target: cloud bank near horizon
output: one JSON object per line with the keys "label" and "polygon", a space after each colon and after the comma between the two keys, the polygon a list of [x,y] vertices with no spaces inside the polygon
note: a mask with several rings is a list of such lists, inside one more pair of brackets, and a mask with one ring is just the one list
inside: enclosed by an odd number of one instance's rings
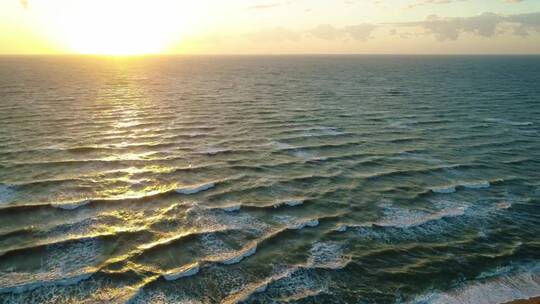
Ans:
{"label": "cloud bank near horizon", "polygon": [[[185,1],[199,6],[202,15],[194,15],[198,25],[190,27],[170,48],[170,52],[182,52],[187,49],[194,52],[220,53],[227,44],[226,53],[278,52],[281,47],[286,52],[318,53],[323,52],[362,52],[417,52],[421,53],[440,52],[448,46],[453,46],[452,52],[475,52],[476,45],[479,52],[490,51],[513,52],[508,45],[517,43],[515,52],[540,53],[540,1],[524,0],[494,0],[488,4],[479,0],[258,0],[232,0],[225,3],[219,0],[202,0],[198,2]],[[43,8],[52,11],[78,1],[82,2],[91,0],[9,0],[23,16],[37,16],[36,12]],[[148,2],[149,6],[176,0],[138,0]],[[16,45],[0,35],[0,45]],[[95,0],[106,10],[111,7],[105,0]],[[10,48],[0,47],[0,53],[7,53]],[[12,24],[3,29],[17,29]],[[20,25],[31,24],[26,19]],[[192,7],[186,6],[187,11],[191,12]],[[126,2],[129,7],[129,0],[120,0]],[[47,27],[42,25],[37,30]],[[18,50],[15,46],[10,49]]]}

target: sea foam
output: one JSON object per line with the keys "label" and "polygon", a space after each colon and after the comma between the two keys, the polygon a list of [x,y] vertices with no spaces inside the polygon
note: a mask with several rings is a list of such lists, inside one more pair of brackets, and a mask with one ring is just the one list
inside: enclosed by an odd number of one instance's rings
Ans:
{"label": "sea foam", "polygon": [[525,270],[520,272],[493,277],[488,279],[472,281],[469,283],[456,289],[446,292],[434,292],[421,296],[409,303],[422,304],[428,303],[433,304],[458,304],[469,303],[482,304],[505,303],[520,299],[527,299],[540,296],[540,276],[538,273],[538,266],[532,270]]}
{"label": "sea foam", "polygon": [[197,185],[189,186],[188,186],[181,188],[176,189],[175,191],[180,194],[182,194],[189,195],[194,194],[211,189],[211,188],[215,187],[215,183],[214,182],[211,182],[207,183]]}
{"label": "sea foam", "polygon": [[164,279],[168,281],[173,281],[178,279],[195,275],[199,272],[200,268],[200,267],[199,263],[195,263],[193,264],[187,265],[178,269],[170,271],[163,275]]}
{"label": "sea foam", "polygon": [[241,261],[245,258],[253,255],[256,253],[257,247],[256,245],[252,245],[251,247],[246,248],[235,254],[222,260],[222,263],[228,265],[239,263]]}
{"label": "sea foam", "polygon": [[87,205],[91,203],[91,200],[84,200],[75,202],[59,203],[52,203],[51,206],[57,208],[67,210],[74,210],[80,207]]}
{"label": "sea foam", "polygon": [[443,194],[447,194],[456,192],[456,187],[454,186],[448,186],[444,187],[440,187],[432,188],[431,191],[435,193]]}
{"label": "sea foam", "polygon": [[422,210],[408,209],[391,206],[384,209],[384,217],[380,220],[373,223],[374,225],[384,227],[408,228],[421,225],[433,221],[449,217],[455,217],[464,215],[468,207],[469,206],[451,206],[443,207],[442,209],[429,212]]}
{"label": "sea foam", "polygon": [[490,182],[486,181],[480,181],[482,182],[471,183],[467,183],[463,184],[463,187],[471,189],[477,189],[488,188],[491,186]]}

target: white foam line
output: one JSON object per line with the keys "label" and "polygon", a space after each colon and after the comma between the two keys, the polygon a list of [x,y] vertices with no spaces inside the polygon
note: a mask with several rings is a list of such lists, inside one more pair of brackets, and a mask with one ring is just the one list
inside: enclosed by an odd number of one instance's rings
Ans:
{"label": "white foam line", "polygon": [[528,299],[540,296],[540,276],[536,273],[526,271],[524,272],[501,276],[484,280],[475,281],[464,286],[447,292],[433,292],[419,297],[411,302],[418,304],[422,303],[439,304],[460,304],[465,303],[486,304],[505,303],[522,299]]}
{"label": "white foam line", "polygon": [[238,255],[233,256],[223,260],[220,262],[226,265],[230,265],[238,263],[245,258],[251,256],[255,254],[257,249],[257,245],[254,245],[250,247],[241,251]]}
{"label": "white foam line", "polygon": [[290,229],[295,230],[297,230],[302,229],[306,227],[315,227],[319,225],[319,220],[317,219],[311,219],[306,221],[298,223],[295,223],[287,227]]}
{"label": "white foam line", "polygon": [[284,204],[285,204],[292,207],[302,205],[304,202],[304,200],[298,199],[292,199],[294,200],[289,200],[284,202]]}
{"label": "white foam line", "polygon": [[445,187],[440,187],[432,188],[431,191],[435,193],[443,194],[447,194],[456,192],[456,187],[454,186],[449,186]]}
{"label": "white foam line", "polygon": [[10,293],[19,294],[25,292],[31,291],[38,288],[42,287],[59,286],[66,286],[73,285],[88,279],[94,274],[93,270],[92,272],[85,273],[71,277],[54,280],[46,281],[37,281],[9,287],[0,288],[0,294],[5,293]]}
{"label": "white foam line", "polygon": [[213,188],[215,185],[214,181],[209,183],[202,184],[191,186],[189,186],[182,188],[175,189],[177,193],[182,194],[189,195],[198,193]]}
{"label": "white foam line", "polygon": [[92,202],[89,200],[84,200],[82,201],[66,203],[52,203],[51,205],[52,207],[61,209],[66,210],[74,210],[80,207],[90,204]]}
{"label": "white foam line", "polygon": [[163,275],[163,278],[168,281],[173,281],[178,279],[195,275],[199,272],[200,268],[200,267],[199,263],[194,263],[169,272]]}
{"label": "white foam line", "polygon": [[475,182],[459,184],[446,186],[438,187],[431,188],[431,191],[435,193],[444,194],[448,194],[456,192],[457,188],[457,187],[461,187],[469,189],[482,189],[489,188],[492,184],[488,181],[478,181],[480,182]]}
{"label": "white foam line", "polygon": [[489,118],[485,121],[491,122],[504,124],[514,126],[531,126],[535,124],[532,122],[526,121],[520,122],[516,121],[512,121],[504,119],[493,118]]}
{"label": "white foam line", "polygon": [[466,206],[459,206],[461,207],[450,208],[446,208],[441,210],[434,213],[426,213],[420,212],[416,213],[407,211],[400,215],[396,216],[392,216],[388,218],[374,223],[374,225],[385,227],[408,228],[422,225],[429,222],[442,219],[444,218],[455,217],[464,215],[468,207]]}
{"label": "white foam line", "polygon": [[508,209],[512,207],[512,204],[508,202],[501,202],[499,203],[498,203],[496,207],[498,208],[496,209],[501,209],[503,210]]}
{"label": "white foam line", "polygon": [[227,212],[235,212],[240,210],[241,209],[241,205],[234,205],[230,206],[227,206],[219,208]]}
{"label": "white foam line", "polygon": [[255,294],[265,292],[269,285],[280,280],[290,277],[292,273],[301,268],[297,266],[294,266],[279,273],[273,275],[259,282],[254,283],[249,285],[241,291],[235,294],[231,295],[222,301],[222,303],[229,304],[237,303],[241,303],[246,301]]}
{"label": "white foam line", "polygon": [[471,189],[477,189],[488,188],[491,186],[490,182],[486,181],[481,181],[483,182],[473,183],[469,183],[463,184],[463,187]]}
{"label": "white foam line", "polygon": [[348,230],[348,226],[346,225],[341,225],[337,227],[334,231],[341,232],[346,232]]}

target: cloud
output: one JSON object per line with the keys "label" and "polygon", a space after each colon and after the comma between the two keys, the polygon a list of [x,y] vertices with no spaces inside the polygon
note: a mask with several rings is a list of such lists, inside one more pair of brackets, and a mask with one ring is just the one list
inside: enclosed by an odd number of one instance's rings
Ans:
{"label": "cloud", "polygon": [[279,7],[283,6],[288,5],[292,2],[290,1],[286,2],[281,2],[264,4],[254,5],[247,8],[248,10],[252,10],[267,9]]}
{"label": "cloud", "polygon": [[332,41],[333,40],[346,40],[350,39],[358,41],[365,41],[369,39],[376,26],[372,24],[363,23],[362,24],[347,26],[341,28],[337,27],[327,24],[323,24],[319,25],[312,29],[307,31],[307,33],[314,37],[319,39]]}
{"label": "cloud", "polygon": [[360,41],[366,41],[371,38],[371,34],[377,27],[376,25],[364,23],[363,24],[353,25],[342,27],[337,27],[327,24],[321,24],[310,29],[297,31],[285,28],[286,27],[277,27],[268,29],[264,29],[246,34],[245,37],[253,41],[269,41],[280,42],[291,41],[296,42],[304,39],[313,38],[328,41],[343,41],[347,40]]}
{"label": "cloud", "polygon": [[270,29],[265,29],[247,34],[246,37],[254,41],[273,41],[277,42],[292,41],[298,41],[302,39],[302,33],[296,32],[283,27],[277,27]]}
{"label": "cloud", "polygon": [[465,0],[416,0],[416,1],[408,5],[406,8],[410,9],[415,8],[419,6],[429,5],[434,4],[448,4],[460,1],[467,1]]}
{"label": "cloud", "polygon": [[522,36],[526,36],[531,32],[536,31],[540,31],[540,12],[534,13],[511,15],[502,15],[494,13],[486,12],[480,15],[469,17],[443,18],[436,15],[429,15],[425,21],[418,22],[396,23],[396,27],[422,27],[427,33],[432,34],[440,41],[453,40],[457,40],[461,34],[466,33],[474,34],[484,37],[492,37],[498,34],[505,33],[509,33]]}

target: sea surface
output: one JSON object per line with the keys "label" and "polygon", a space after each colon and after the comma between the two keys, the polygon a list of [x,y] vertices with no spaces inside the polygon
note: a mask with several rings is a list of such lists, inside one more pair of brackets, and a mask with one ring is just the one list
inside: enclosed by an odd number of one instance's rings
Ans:
{"label": "sea surface", "polygon": [[114,58],[110,57],[0,57],[0,303],[446,303],[498,303],[540,295],[540,56],[199,56]]}

